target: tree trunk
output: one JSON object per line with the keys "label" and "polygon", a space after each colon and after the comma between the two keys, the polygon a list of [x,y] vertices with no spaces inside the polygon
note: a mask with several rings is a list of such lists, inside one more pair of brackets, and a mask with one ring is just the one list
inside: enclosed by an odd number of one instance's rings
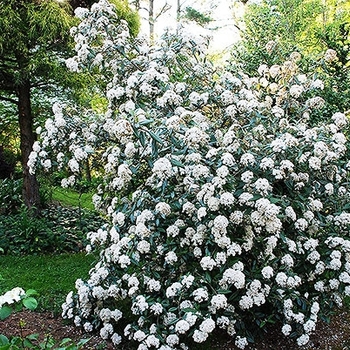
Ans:
{"label": "tree trunk", "polygon": [[149,3],[149,27],[150,43],[153,44],[154,42],[154,24],[155,20],[154,15],[154,0],[150,0]]}
{"label": "tree trunk", "polygon": [[30,81],[27,79],[18,86],[18,109],[20,133],[20,139],[21,159],[23,175],[23,196],[25,205],[30,209],[33,209],[34,214],[38,214],[41,207],[39,191],[39,184],[35,175],[29,174],[29,168],[27,164],[32,147],[35,140],[35,135],[33,131],[33,118],[31,110],[30,91]]}
{"label": "tree trunk", "polygon": [[181,7],[180,0],[177,0],[177,6],[176,11],[177,15],[176,16],[178,24],[180,21],[181,11]]}

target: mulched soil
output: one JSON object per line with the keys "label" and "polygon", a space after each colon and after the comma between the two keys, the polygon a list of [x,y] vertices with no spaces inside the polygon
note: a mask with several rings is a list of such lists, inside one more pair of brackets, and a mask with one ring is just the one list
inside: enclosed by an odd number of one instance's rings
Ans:
{"label": "mulched soil", "polygon": [[[63,338],[70,338],[76,343],[81,339],[86,338],[90,338],[89,342],[85,345],[83,349],[88,350],[96,349],[103,350],[110,350],[115,349],[112,344],[103,340],[97,336],[92,336],[89,334],[85,334],[79,329],[67,323],[61,317],[55,317],[51,312],[40,312],[21,311],[13,314],[3,321],[0,321],[0,334],[4,334],[8,337],[16,336],[20,336],[24,337],[30,334],[38,333],[41,342],[45,336],[50,335],[55,339],[57,345]],[[333,316],[330,323],[319,322],[315,331],[311,337],[310,343],[304,347],[298,347],[295,342],[284,337],[281,333],[278,327],[270,327],[264,339],[246,348],[246,350],[341,350],[350,349],[350,311],[340,311],[337,315]],[[220,336],[220,342],[214,339],[212,345],[212,350],[235,350],[237,349],[232,342],[227,338]],[[21,322],[22,328],[20,326]]]}

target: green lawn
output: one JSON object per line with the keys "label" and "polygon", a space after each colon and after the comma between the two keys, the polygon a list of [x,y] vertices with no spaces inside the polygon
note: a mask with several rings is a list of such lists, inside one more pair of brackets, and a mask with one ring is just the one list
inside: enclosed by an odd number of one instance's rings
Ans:
{"label": "green lawn", "polygon": [[87,255],[84,253],[77,253],[75,254],[43,255],[11,256],[0,256],[0,273],[1,277],[0,284],[0,294],[15,287],[21,287],[25,290],[30,289],[36,290],[39,294],[38,300],[39,302],[39,310],[50,310],[59,313],[61,305],[69,291],[74,290],[74,285],[77,278],[87,278],[88,272],[91,268],[95,259],[92,255]]}
{"label": "green lawn", "polygon": [[83,208],[91,210],[95,210],[92,202],[92,194],[90,193],[84,193],[80,194],[70,189],[63,188],[59,187],[55,187],[53,190],[52,195],[52,200],[60,203],[62,206],[77,207],[81,206]]}

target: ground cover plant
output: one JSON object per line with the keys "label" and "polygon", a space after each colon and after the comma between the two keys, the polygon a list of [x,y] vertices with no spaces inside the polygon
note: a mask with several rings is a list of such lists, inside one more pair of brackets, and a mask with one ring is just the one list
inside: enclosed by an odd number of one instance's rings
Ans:
{"label": "ground cover plant", "polygon": [[78,252],[85,249],[87,242],[86,235],[88,231],[96,230],[104,224],[104,219],[93,208],[92,199],[92,195],[88,193],[79,193],[73,189],[49,188],[47,184],[42,190],[45,205],[45,209],[41,210],[40,216],[33,216],[31,211],[26,208],[21,197],[22,180],[5,179],[0,181],[0,201],[1,205],[0,216],[0,249],[3,254],[42,254],[72,252]]}
{"label": "ground cover plant", "polygon": [[33,217],[30,212],[23,206],[18,211],[11,214],[6,214],[0,215],[0,247],[3,254],[42,254],[72,252],[78,252],[85,249],[87,243],[86,236],[87,232],[99,228],[105,221],[95,212],[78,208],[68,208],[55,205],[51,205],[42,211],[42,217]]}
{"label": "ground cover plant", "polygon": [[243,349],[269,324],[280,324],[283,335],[294,337],[299,346],[306,345],[319,319],[324,318],[350,294],[349,185],[349,155],[346,134],[348,119],[342,111],[335,113],[329,121],[310,126],[313,114],[321,111],[325,101],[317,94],[322,85],[313,72],[301,73],[298,68],[299,53],[294,52],[284,64],[272,66],[261,65],[255,79],[214,68],[205,55],[206,41],[186,33],[166,34],[157,46],[149,47],[144,40],[130,38],[127,26],[117,20],[113,6],[102,0],[89,10],[79,9],[75,12],[82,22],[71,31],[76,41],[77,55],[67,61],[68,68],[77,71],[87,69],[98,70],[105,75],[109,105],[106,115],[88,120],[85,113],[70,105],[54,104],[54,116],[47,120],[41,134],[41,141],[35,143],[29,164],[33,174],[39,166],[47,171],[66,169],[71,175],[61,181],[64,187],[75,184],[86,161],[101,158],[104,164],[103,182],[93,199],[96,207],[109,217],[110,223],[89,234],[88,251],[98,251],[99,260],[86,279],[76,279],[76,292],[70,292],[63,306],[63,315],[87,331],[99,330],[102,339],[111,339],[115,346],[125,341],[139,350],[154,348],[165,350],[191,348],[193,343],[205,343],[215,329],[221,329],[234,339],[236,346]]}

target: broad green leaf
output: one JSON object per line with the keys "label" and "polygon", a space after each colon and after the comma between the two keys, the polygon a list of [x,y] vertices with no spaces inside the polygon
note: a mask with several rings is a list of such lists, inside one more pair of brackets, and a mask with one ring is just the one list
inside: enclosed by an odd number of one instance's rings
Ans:
{"label": "broad green leaf", "polygon": [[6,345],[9,344],[9,340],[5,335],[1,334],[0,335],[0,349],[2,349],[1,347]]}
{"label": "broad green leaf", "polygon": [[0,320],[4,320],[5,319],[9,316],[10,316],[13,310],[12,308],[6,305],[1,308],[0,309]]}
{"label": "broad green leaf", "polygon": [[77,343],[77,347],[80,348],[90,341],[91,338],[86,338],[88,339],[82,339]]}
{"label": "broad green leaf", "polygon": [[23,304],[27,309],[31,310],[35,310],[38,304],[37,300],[35,298],[31,297],[28,297],[22,300]]}
{"label": "broad green leaf", "polygon": [[26,292],[26,297],[35,296],[39,295],[38,294],[37,291],[36,291],[32,289],[28,289]]}

